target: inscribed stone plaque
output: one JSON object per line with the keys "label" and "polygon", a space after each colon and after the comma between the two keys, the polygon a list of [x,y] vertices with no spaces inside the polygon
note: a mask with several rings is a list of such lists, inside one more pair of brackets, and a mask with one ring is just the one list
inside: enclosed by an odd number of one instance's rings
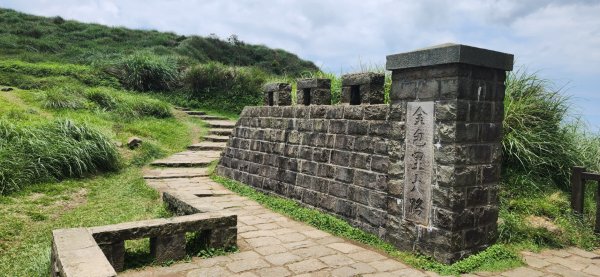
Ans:
{"label": "inscribed stone plaque", "polygon": [[404,219],[409,220],[422,225],[428,225],[431,205],[431,191],[434,153],[433,142],[433,128],[434,116],[433,112],[434,102],[407,102],[407,109],[406,132],[405,173],[404,198],[403,204]]}

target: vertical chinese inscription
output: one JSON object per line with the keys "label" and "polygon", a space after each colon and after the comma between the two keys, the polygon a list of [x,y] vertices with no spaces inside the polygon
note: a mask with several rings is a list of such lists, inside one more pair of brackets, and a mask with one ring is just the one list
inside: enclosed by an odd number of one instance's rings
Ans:
{"label": "vertical chinese inscription", "polygon": [[404,219],[409,220],[422,225],[428,225],[431,202],[431,192],[433,165],[433,157],[434,153],[433,144],[433,102],[407,102],[407,109],[406,133],[405,172],[404,199],[403,203],[404,213]]}

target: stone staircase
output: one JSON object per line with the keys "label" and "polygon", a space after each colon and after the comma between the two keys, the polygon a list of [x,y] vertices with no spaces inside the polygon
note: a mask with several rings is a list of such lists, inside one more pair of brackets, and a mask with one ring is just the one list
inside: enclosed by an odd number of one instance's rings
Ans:
{"label": "stone staircase", "polygon": [[205,121],[210,126],[209,135],[204,137],[204,141],[188,146],[188,150],[183,152],[177,153],[169,157],[152,162],[150,166],[165,168],[163,169],[153,168],[146,171],[145,179],[152,179],[185,177],[182,173],[190,173],[195,172],[194,176],[206,176],[206,174],[202,175],[197,175],[202,171],[197,170],[181,169],[188,168],[206,167],[212,162],[220,157],[220,153],[224,150],[235,123],[234,121],[230,121],[225,118],[217,116],[209,115],[202,111],[196,111],[184,110],[184,112],[190,116],[197,117]]}

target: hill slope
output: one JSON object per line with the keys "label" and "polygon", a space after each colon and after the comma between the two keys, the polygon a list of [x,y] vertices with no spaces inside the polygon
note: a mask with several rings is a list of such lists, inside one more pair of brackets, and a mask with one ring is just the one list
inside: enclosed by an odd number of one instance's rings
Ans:
{"label": "hill slope", "polygon": [[65,20],[59,17],[40,17],[0,8],[0,52],[4,56],[19,58],[30,61],[55,61],[84,64],[90,64],[102,59],[112,59],[131,54],[136,51],[145,50],[158,55],[178,55],[188,59],[190,63],[203,63],[214,61],[228,65],[249,66],[256,66],[269,73],[280,75],[285,74],[296,76],[305,71],[317,71],[318,67],[313,62],[302,60],[296,55],[280,49],[272,49],[262,45],[252,45],[240,41],[233,35],[226,42],[216,37],[184,36],[166,32],[135,30],[119,27],[109,27],[97,24],[88,24],[70,20]]}

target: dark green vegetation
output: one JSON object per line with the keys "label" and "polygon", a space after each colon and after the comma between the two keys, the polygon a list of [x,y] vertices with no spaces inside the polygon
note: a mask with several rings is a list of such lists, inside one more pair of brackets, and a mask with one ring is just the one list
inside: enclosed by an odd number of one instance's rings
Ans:
{"label": "dark green vegetation", "polygon": [[228,65],[245,66],[255,66],[271,74],[282,74],[297,75],[306,70],[313,71],[318,69],[312,62],[301,60],[295,55],[280,49],[271,49],[262,45],[253,45],[242,42],[234,34],[226,40],[222,40],[216,37],[184,36],[166,32],[132,30],[120,27],[109,27],[97,24],[85,24],[70,20],[65,20],[59,17],[48,18],[24,14],[8,9],[0,9],[0,49],[7,56],[30,62],[49,61],[82,64],[91,64],[106,60],[117,60],[141,50],[160,56],[178,56],[190,63],[204,63],[212,61]]}

